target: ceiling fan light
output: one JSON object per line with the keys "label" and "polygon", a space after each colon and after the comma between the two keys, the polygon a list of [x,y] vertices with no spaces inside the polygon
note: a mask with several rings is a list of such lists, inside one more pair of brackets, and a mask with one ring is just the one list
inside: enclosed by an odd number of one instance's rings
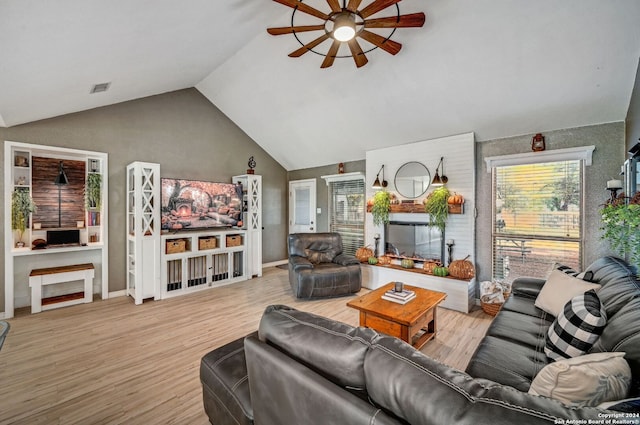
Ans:
{"label": "ceiling fan light", "polygon": [[355,20],[352,14],[348,12],[345,12],[340,14],[335,18],[333,30],[332,34],[334,39],[338,41],[345,42],[353,39],[356,33],[355,24]]}

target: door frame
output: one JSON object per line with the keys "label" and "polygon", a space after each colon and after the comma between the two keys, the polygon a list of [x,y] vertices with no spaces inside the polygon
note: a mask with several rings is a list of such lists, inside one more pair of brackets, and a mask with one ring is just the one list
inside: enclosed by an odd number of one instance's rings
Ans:
{"label": "door frame", "polygon": [[289,203],[289,218],[288,233],[299,233],[303,231],[299,230],[292,231],[294,226],[295,218],[295,199],[294,195],[296,187],[301,187],[308,186],[310,189],[309,210],[310,224],[309,228],[304,230],[304,233],[317,233],[317,215],[316,211],[317,201],[317,179],[311,178],[312,179],[293,180],[289,182],[289,195],[288,199]]}

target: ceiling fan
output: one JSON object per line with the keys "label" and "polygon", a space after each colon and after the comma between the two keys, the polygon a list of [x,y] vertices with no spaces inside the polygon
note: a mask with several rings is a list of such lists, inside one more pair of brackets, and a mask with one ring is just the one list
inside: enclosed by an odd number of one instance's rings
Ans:
{"label": "ceiling fan", "polygon": [[[365,54],[379,47],[392,55],[397,54],[403,45],[390,39],[397,28],[410,27],[423,27],[425,20],[425,14],[421,12],[401,15],[397,3],[402,0],[375,0],[371,2],[364,8],[359,8],[363,0],[342,0],[342,6],[339,0],[325,0],[331,10],[327,14],[305,3],[301,0],[273,0],[279,3],[294,9],[291,18],[291,26],[266,29],[270,35],[293,34],[302,47],[290,53],[289,57],[299,57],[310,51],[325,57],[320,68],[327,68],[333,65],[335,58],[352,57],[357,67],[361,67],[367,64],[368,60]],[[315,25],[294,25],[294,18],[297,11],[325,21]],[[323,31],[322,35],[306,43],[300,40],[297,34],[311,31]],[[368,19],[369,17],[393,5],[397,8],[395,16]],[[313,49],[327,40],[333,40],[326,54]],[[337,55],[343,42],[347,44],[351,54],[344,56]],[[391,29],[390,34],[385,37],[368,29]],[[364,51],[357,39],[358,37],[374,46],[368,50]]]}

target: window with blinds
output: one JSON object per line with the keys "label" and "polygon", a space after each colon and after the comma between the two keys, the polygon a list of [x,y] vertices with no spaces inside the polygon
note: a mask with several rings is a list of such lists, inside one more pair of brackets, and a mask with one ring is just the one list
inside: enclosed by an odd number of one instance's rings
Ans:
{"label": "window with blinds", "polygon": [[572,160],[521,165],[498,166],[493,168],[493,207],[494,215],[493,238],[493,278],[509,281],[521,276],[545,277],[556,262],[571,266],[577,270],[581,269],[583,173],[581,160]]}
{"label": "window with blinds", "polygon": [[365,199],[364,180],[360,178],[359,179],[334,181],[329,182],[329,230],[340,234],[342,238],[343,248],[343,253],[354,255],[357,249],[364,245]]}

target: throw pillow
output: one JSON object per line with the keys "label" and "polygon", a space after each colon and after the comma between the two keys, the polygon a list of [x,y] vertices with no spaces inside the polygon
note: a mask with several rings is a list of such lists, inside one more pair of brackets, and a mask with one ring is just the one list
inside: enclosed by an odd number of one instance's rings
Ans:
{"label": "throw pillow", "polygon": [[544,350],[548,358],[553,361],[580,356],[588,351],[600,336],[606,324],[607,319],[605,310],[594,290],[590,290],[573,298],[565,305],[563,310],[553,322],[548,331]]}
{"label": "throw pillow", "polygon": [[563,309],[566,303],[574,297],[592,289],[596,289],[600,288],[600,284],[589,283],[566,274],[558,270],[552,270],[548,278],[542,288],[535,302],[535,306],[554,316],[558,316]]}
{"label": "throw pillow", "polygon": [[588,271],[580,273],[570,267],[559,263],[555,263],[552,269],[558,270],[566,274],[586,281],[591,282],[593,278],[593,271]]}
{"label": "throw pillow", "polygon": [[631,371],[623,352],[601,352],[553,362],[544,367],[535,377],[528,392],[534,395],[544,396],[558,400],[565,404],[578,407],[595,406],[607,401],[623,399],[627,394],[631,379]]}

